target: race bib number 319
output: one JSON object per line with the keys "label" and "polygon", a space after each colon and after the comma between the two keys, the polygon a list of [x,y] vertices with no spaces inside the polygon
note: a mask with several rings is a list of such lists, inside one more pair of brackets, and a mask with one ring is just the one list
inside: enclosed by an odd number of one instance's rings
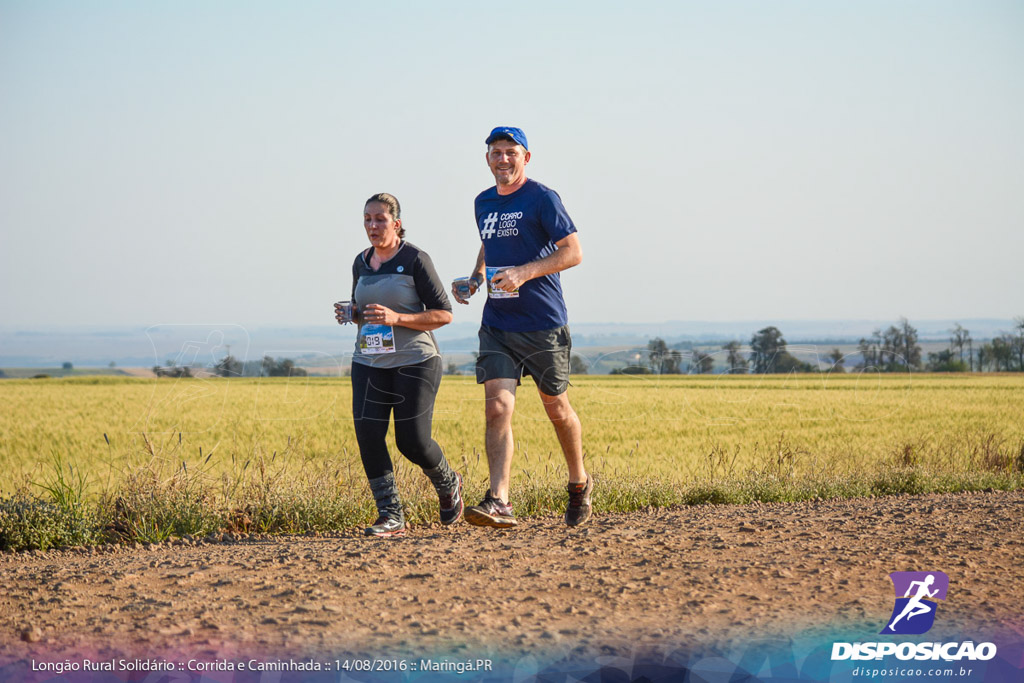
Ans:
{"label": "race bib number 319", "polygon": [[391,353],[395,352],[394,332],[392,326],[373,324],[362,325],[360,332],[360,351],[365,354],[371,355]]}

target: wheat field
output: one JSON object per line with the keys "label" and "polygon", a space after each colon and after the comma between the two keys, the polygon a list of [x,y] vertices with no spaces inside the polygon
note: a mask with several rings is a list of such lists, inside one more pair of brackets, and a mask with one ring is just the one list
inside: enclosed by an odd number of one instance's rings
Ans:
{"label": "wheat field", "polygon": [[[733,477],[771,465],[790,474],[855,473],[887,464],[921,465],[942,471],[968,470],[1019,457],[1024,439],[1024,375],[850,375],[732,376],[575,376],[570,395],[583,423],[586,458],[593,468],[629,472],[676,483],[711,477]],[[110,486],[129,468],[155,459],[173,466],[200,464],[213,474],[234,471],[261,460],[289,468],[316,466],[341,468],[357,479],[361,474],[351,419],[351,391],[348,378],[138,380],[98,378],[5,381],[0,386],[0,465],[5,473],[1,493],[40,477],[57,457],[79,469],[93,487]],[[483,394],[471,377],[445,376],[436,404],[434,434],[451,461],[479,476],[487,470],[480,462],[484,443]],[[520,388],[514,425],[517,472],[556,471],[562,464],[555,437],[528,378]]]}

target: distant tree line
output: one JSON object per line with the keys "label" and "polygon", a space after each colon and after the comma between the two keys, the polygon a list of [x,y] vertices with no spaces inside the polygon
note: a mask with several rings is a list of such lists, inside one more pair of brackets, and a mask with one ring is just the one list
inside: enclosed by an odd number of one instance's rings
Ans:
{"label": "distant tree line", "polygon": [[977,351],[969,331],[958,323],[950,330],[949,347],[940,351],[929,353],[927,363],[922,363],[921,350],[917,342],[917,331],[903,318],[898,326],[892,326],[885,331],[875,330],[870,338],[861,338],[858,347],[864,361],[857,367],[889,372],[912,369],[936,372],[1012,371],[1024,372],[1024,316],[1016,317],[1013,332],[1005,332],[985,343],[978,346]]}
{"label": "distant tree line", "polygon": [[286,377],[307,376],[307,371],[301,367],[297,367],[292,359],[275,359],[269,356],[264,356],[263,359],[243,362],[229,354],[220,360],[214,367],[215,373],[222,377]]}
{"label": "distant tree line", "polygon": [[[275,359],[267,355],[262,360],[246,361],[240,361],[232,355],[228,354],[214,365],[212,369],[216,375],[223,377],[286,377],[307,376],[307,371],[301,367],[297,367],[292,359]],[[174,360],[168,360],[164,366],[153,366],[152,371],[159,377],[193,377],[193,368],[189,366],[178,366]]]}
{"label": "distant tree line", "polygon": [[[855,369],[888,372],[927,371],[931,372],[1024,371],[1024,316],[1016,318],[1013,332],[1004,333],[976,347],[968,330],[958,323],[950,330],[949,347],[940,351],[928,353],[927,361],[923,360],[918,331],[905,317],[886,329],[875,329],[870,337],[861,338],[857,344],[860,360]],[[725,372],[731,374],[758,374],[803,372],[845,372],[846,355],[836,346],[825,357],[829,364],[804,362],[790,353],[784,335],[777,327],[768,326],[751,335],[749,354],[745,354],[739,341],[729,341],[720,347],[725,353]],[[712,355],[693,348],[692,343],[684,342],[670,347],[663,339],[656,337],[648,342],[646,360],[638,352],[636,362],[611,370],[612,374],[706,374],[713,372],[714,362]]]}
{"label": "distant tree line", "polygon": [[191,366],[177,366],[176,361],[168,359],[164,366],[155,365],[152,370],[157,377],[188,378],[193,376]]}
{"label": "distant tree line", "polygon": [[[637,362],[622,368],[613,369],[610,374],[710,374],[713,369],[714,359],[712,355],[693,348],[689,342],[685,342],[669,347],[663,339],[656,337],[648,342],[646,349],[647,353],[647,362],[643,362],[641,354],[637,353]],[[683,349],[688,349],[684,354]]]}
{"label": "distant tree line", "polygon": [[[1020,316],[1015,319],[1015,325],[1012,332],[1004,333],[979,346],[976,356],[973,350],[973,346],[968,343],[968,361],[970,369],[981,371],[1009,371],[1024,372],[1024,316]],[[962,346],[957,346],[960,355],[959,359],[962,363]],[[951,354],[954,345],[950,347]],[[971,342],[968,335],[967,341]]]}
{"label": "distant tree line", "polygon": [[751,338],[750,373],[757,374],[803,372],[817,371],[817,368],[792,356],[787,349],[787,343],[779,329],[773,326],[769,326],[755,333]]}
{"label": "distant tree line", "polygon": [[893,325],[884,331],[876,329],[870,338],[861,338],[857,346],[863,361],[857,367],[862,369],[869,368],[883,372],[896,372],[911,369],[921,369],[921,348],[918,342],[918,332],[906,318],[901,318],[898,325]]}
{"label": "distant tree line", "polygon": [[[928,371],[933,372],[1024,372],[1024,316],[1015,318],[1013,330],[976,345],[967,329],[958,323],[951,330],[947,349],[928,353],[927,361],[923,360],[918,331],[905,317],[887,328],[873,330],[871,337],[861,337],[857,346],[860,360],[855,369],[885,372]],[[725,353],[725,374],[751,374],[829,372],[845,372],[846,355],[838,348],[834,348],[825,356],[829,364],[804,362],[790,353],[783,333],[776,326],[768,326],[752,334],[747,355],[739,341],[729,341],[720,347]],[[692,342],[683,342],[670,346],[661,337],[655,337],[646,345],[646,358],[637,350],[635,362],[611,370],[611,374],[709,374],[714,371],[715,359],[713,355],[695,348]],[[243,362],[228,354],[212,368],[221,377],[284,377],[307,376],[306,370],[296,366],[292,359],[275,359],[267,355],[261,360]],[[177,366],[173,360],[168,360],[165,366],[153,366],[153,372],[159,377],[191,377],[193,370],[187,366]],[[574,354],[571,358],[571,374],[586,374],[589,362]],[[460,374],[460,368],[451,361],[444,374]]]}
{"label": "distant tree line", "polygon": [[[773,326],[762,329],[752,336],[749,357],[745,356],[739,341],[730,341],[721,347],[726,353],[726,373],[780,373],[817,371],[816,367],[798,360],[786,351],[786,342],[781,331]],[[693,347],[689,342],[669,347],[662,338],[653,338],[647,345],[649,365],[638,364],[619,369],[620,374],[711,374],[714,369],[714,356]],[[689,348],[684,354],[682,348]]]}

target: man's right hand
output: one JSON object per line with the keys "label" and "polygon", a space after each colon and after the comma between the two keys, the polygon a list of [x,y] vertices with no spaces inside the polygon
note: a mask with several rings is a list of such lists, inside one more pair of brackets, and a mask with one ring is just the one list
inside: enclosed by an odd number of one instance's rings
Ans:
{"label": "man's right hand", "polygon": [[452,285],[451,292],[454,299],[461,304],[469,304],[468,298],[475,294],[478,290],[480,286],[481,282],[474,277],[470,279],[470,287],[469,296],[463,299],[458,292],[454,282]]}

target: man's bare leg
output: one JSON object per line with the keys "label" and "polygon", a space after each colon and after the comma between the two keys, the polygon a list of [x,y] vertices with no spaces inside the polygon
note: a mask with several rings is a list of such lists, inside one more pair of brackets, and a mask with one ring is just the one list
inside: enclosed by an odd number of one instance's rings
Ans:
{"label": "man's bare leg", "polygon": [[567,391],[554,397],[538,390],[546,412],[555,430],[567,464],[570,483],[586,483],[587,475],[583,461],[582,438],[581,422],[569,401]]}
{"label": "man's bare leg", "polygon": [[514,446],[511,424],[514,411],[517,383],[515,379],[500,378],[484,381],[486,404],[486,428],[485,443],[489,473],[491,494],[505,503],[509,503],[510,469]]}

